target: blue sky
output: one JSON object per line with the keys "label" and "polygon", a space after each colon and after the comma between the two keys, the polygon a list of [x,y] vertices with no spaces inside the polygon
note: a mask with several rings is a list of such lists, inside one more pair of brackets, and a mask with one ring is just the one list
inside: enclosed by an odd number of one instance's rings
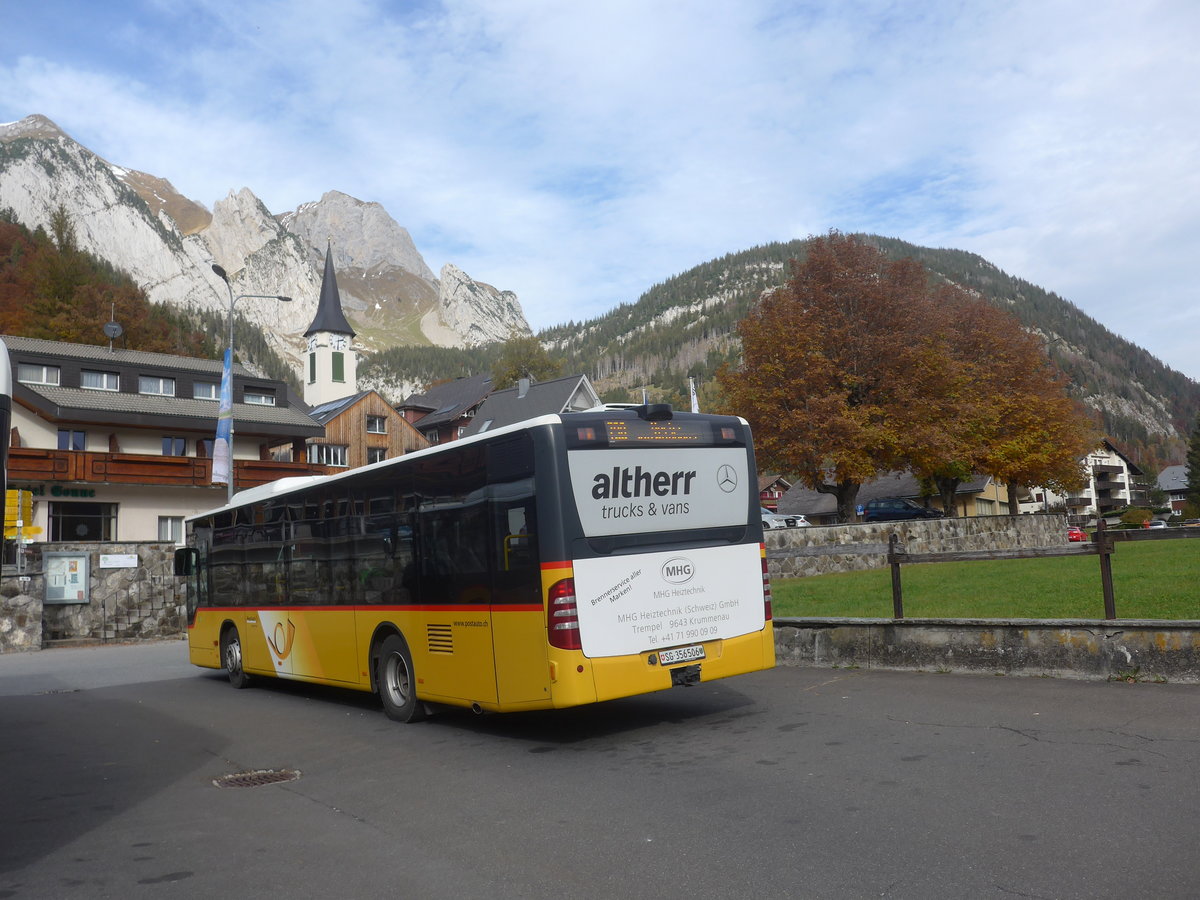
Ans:
{"label": "blue sky", "polygon": [[451,261],[477,279],[517,292],[534,328],[600,314],[693,265],[767,241],[859,230],[978,253],[1008,272],[1052,290],[1180,371],[1200,380],[1200,290],[1195,273],[1200,217],[1200,85],[1200,4],[1190,0],[1017,0],[1013,2],[712,0],[607,0],[597,3],[533,0],[453,0],[404,3],[373,0],[89,0],[0,0],[0,122],[40,113],[111,162],[168,178],[180,192],[209,207],[231,191],[249,186],[273,212],[284,212],[334,189],[380,204],[406,229],[433,270]]}

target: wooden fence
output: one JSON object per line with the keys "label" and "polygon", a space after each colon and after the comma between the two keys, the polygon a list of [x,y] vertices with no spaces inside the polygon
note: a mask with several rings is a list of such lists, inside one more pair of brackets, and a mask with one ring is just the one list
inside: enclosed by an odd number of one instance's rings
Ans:
{"label": "wooden fence", "polygon": [[1092,541],[1062,546],[986,550],[909,553],[899,542],[899,537],[894,533],[890,535],[887,556],[891,574],[894,618],[904,619],[901,565],[920,563],[1055,557],[1094,555],[1098,557],[1106,620],[1117,619],[1111,565],[1111,558],[1119,542],[1200,538],[1200,528],[1185,527],[1161,529],[1125,530],[1113,531],[1108,529],[1102,518]]}

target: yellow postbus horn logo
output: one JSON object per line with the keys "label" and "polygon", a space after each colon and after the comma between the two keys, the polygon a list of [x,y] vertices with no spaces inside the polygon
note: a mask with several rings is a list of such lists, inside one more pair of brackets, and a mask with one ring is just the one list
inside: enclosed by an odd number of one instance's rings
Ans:
{"label": "yellow postbus horn logo", "polygon": [[286,624],[286,640],[283,640],[285,628],[284,623],[276,623],[273,635],[266,639],[279,661],[285,660],[290,654],[293,644],[295,632],[295,626],[289,619]]}

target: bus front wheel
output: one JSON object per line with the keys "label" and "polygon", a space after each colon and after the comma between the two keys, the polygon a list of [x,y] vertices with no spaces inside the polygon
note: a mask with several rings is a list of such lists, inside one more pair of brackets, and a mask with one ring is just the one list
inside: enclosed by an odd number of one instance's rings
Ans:
{"label": "bus front wheel", "polygon": [[236,627],[229,627],[221,636],[221,658],[230,683],[235,688],[239,689],[244,688],[249,684],[250,678],[243,669],[242,654],[239,635]]}
{"label": "bus front wheel", "polygon": [[376,681],[385,713],[391,719],[402,722],[415,722],[424,718],[424,706],[416,697],[414,671],[410,652],[404,640],[396,634],[384,640],[377,658]]}

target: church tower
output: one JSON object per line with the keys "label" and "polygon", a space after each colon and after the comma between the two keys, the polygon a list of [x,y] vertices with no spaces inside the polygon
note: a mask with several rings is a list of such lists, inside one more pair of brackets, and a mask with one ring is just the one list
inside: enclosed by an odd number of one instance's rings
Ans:
{"label": "church tower", "polygon": [[312,407],[357,393],[356,358],[352,343],[355,333],[343,314],[332,259],[331,246],[327,245],[327,250],[321,290],[315,317],[305,333],[307,341],[307,362],[304,387],[304,402]]}

